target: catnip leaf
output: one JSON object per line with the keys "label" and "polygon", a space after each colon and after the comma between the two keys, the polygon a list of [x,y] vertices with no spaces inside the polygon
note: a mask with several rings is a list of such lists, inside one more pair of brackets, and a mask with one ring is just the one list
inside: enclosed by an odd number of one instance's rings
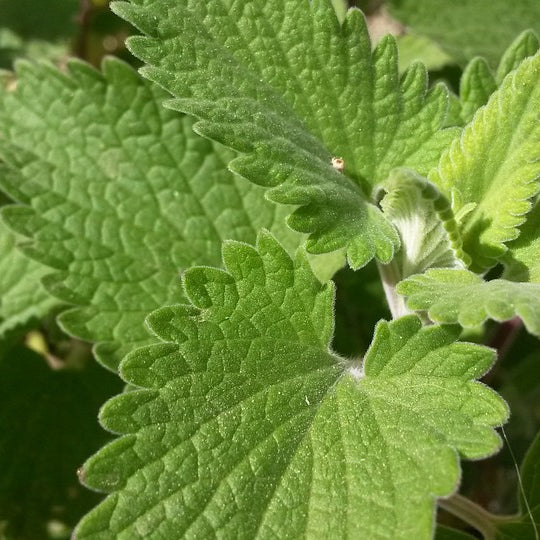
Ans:
{"label": "catnip leaf", "polygon": [[[196,131],[243,153],[230,164],[232,170],[269,190],[267,196],[276,203],[298,206],[289,218],[291,227],[308,235],[307,250],[316,254],[346,247],[350,265],[357,269],[374,257],[388,263],[398,246],[397,234],[369,199],[375,186],[385,180],[392,167],[408,166],[426,175],[455,134],[453,129],[441,130],[447,110],[447,91],[441,84],[428,92],[426,69],[417,64],[399,81],[396,44],[393,36],[382,39],[373,52],[362,14],[356,9],[349,10],[341,27],[329,0],[315,0],[311,3],[294,0],[244,0],[228,6],[217,0],[149,0],[112,3],[113,10],[146,34],[128,39],[128,48],[148,65],[141,72],[177,97],[168,106],[197,117]],[[332,167],[332,157],[343,159],[343,174]]]}
{"label": "catnip leaf", "polygon": [[427,179],[408,169],[394,169],[385,185],[387,193],[380,203],[385,214],[400,234],[401,248],[391,264],[396,266],[400,280],[433,267],[444,268],[465,268],[470,261],[468,255],[463,252],[457,223],[451,209],[449,201]]}
{"label": "catnip leaf", "polygon": [[507,0],[482,0],[451,2],[444,0],[389,0],[388,4],[391,14],[418,34],[426,35],[435,41],[460,63],[464,64],[476,56],[485,57],[491,66],[495,67],[506,49],[518,33],[530,28],[540,32],[540,4],[535,0],[522,0],[512,3]]}
{"label": "catnip leaf", "polygon": [[490,96],[498,87],[509,73],[518,67],[521,62],[538,51],[539,45],[538,39],[534,32],[527,30],[517,37],[504,54],[499,64],[496,74],[492,72],[487,62],[482,58],[478,57],[472,60],[465,69],[460,82],[461,117],[466,123],[471,121],[476,111],[488,102]]}
{"label": "catnip leaf", "polygon": [[508,244],[508,251],[503,260],[505,267],[504,277],[514,281],[540,283],[540,205],[536,204],[532,211],[527,216],[527,220],[520,229],[520,234],[518,238],[512,242]]}
{"label": "catnip leaf", "polygon": [[424,274],[413,276],[398,284],[397,292],[407,297],[407,306],[413,310],[426,310],[431,321],[443,323],[458,323],[464,327],[476,327],[489,318],[500,322],[519,316],[523,321],[528,331],[536,335],[540,335],[540,284],[532,283],[518,283],[502,279],[498,279],[486,282],[479,276],[469,271],[461,269],[431,269]]}
{"label": "catnip leaf", "polygon": [[497,259],[506,252],[505,243],[516,238],[519,234],[518,228],[525,220],[525,214],[531,210],[531,200],[538,191],[538,179],[540,175],[540,124],[537,119],[540,105],[540,51],[522,62],[518,68],[506,77],[500,87],[492,96],[486,106],[478,111],[471,122],[444,153],[437,168],[430,172],[429,178],[446,194],[452,198],[454,213],[458,214],[466,205],[475,204],[474,208],[461,220],[461,231],[464,249],[473,259],[472,270],[481,271],[494,265]]}
{"label": "catnip leaf", "polygon": [[33,319],[38,319],[49,313],[59,302],[55,299],[41,286],[40,281],[47,272],[46,267],[30,259],[18,250],[16,246],[17,242],[15,235],[7,229],[5,225],[0,220],[0,339],[9,331],[24,325]]}
{"label": "catnip leaf", "polygon": [[396,37],[399,53],[399,69],[402,73],[414,63],[419,61],[423,63],[429,71],[440,70],[448,64],[454,63],[452,58],[443,51],[435,42],[424,36],[416,35],[412,33],[407,33]]}
{"label": "catnip leaf", "polygon": [[527,57],[532,56],[539,50],[540,46],[539,40],[535,32],[531,30],[525,30],[516,38],[505,52],[500,62],[496,72],[495,79],[498,85],[502,84],[505,77],[512,71],[518,68],[522,61],[524,61]]}
{"label": "catnip leaf", "polygon": [[482,57],[476,57],[467,66],[463,73],[460,83],[460,98],[462,105],[461,116],[465,123],[471,122],[477,110],[488,102],[490,96],[497,88],[497,83],[493,74],[487,62]]}
{"label": "catnip leaf", "polygon": [[193,134],[191,120],[160,107],[164,93],[144,82],[130,67],[117,60],[107,60],[101,73],[80,62],[70,62],[66,74],[45,65],[18,64],[16,91],[0,91],[0,155],[8,167],[0,175],[2,185],[20,205],[5,207],[2,214],[9,226],[29,238],[24,251],[53,270],[45,278],[46,289],[63,301],[78,306],[63,313],[59,322],[68,333],[98,343],[96,353],[101,362],[113,370],[126,351],[151,339],[144,325],[144,318],[157,307],[184,301],[179,272],[193,264],[220,264],[222,240],[230,238],[253,243],[261,226],[273,229],[293,250],[301,240],[284,226],[283,212],[264,200],[263,190],[227,172],[225,164],[234,156],[228,151]]}
{"label": "catnip leaf", "polygon": [[236,242],[225,243],[223,254],[226,271],[203,267],[188,270],[183,281],[192,305],[169,306],[152,313],[147,322],[163,343],[135,350],[122,362],[121,375],[138,390],[114,398],[102,410],[101,421],[108,429],[123,436],[97,453],[83,468],[84,481],[89,487],[111,493],[105,502],[86,516],[75,531],[75,538],[232,537],[239,538],[431,538],[435,498],[453,493],[459,480],[459,457],[479,458],[497,451],[501,443],[493,428],[507,419],[507,405],[490,389],[474,380],[490,369],[494,352],[482,346],[455,342],[461,329],[453,326],[424,327],[414,314],[390,323],[380,322],[363,364],[338,357],[329,348],[333,327],[333,286],[316,281],[301,250],[293,261],[268,233],[260,234],[256,248]]}

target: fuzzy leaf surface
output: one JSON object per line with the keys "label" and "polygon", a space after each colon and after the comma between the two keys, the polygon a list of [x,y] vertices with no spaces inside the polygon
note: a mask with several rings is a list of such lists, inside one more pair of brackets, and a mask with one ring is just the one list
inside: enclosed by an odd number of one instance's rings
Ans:
{"label": "fuzzy leaf surface", "polygon": [[485,57],[494,68],[505,51],[517,34],[530,28],[540,33],[540,3],[535,0],[521,0],[512,4],[506,0],[459,0],[451,2],[444,0],[388,0],[391,14],[419,34],[424,34],[438,43],[459,62],[464,64],[476,56]]}
{"label": "fuzzy leaf surface", "polygon": [[474,58],[465,69],[460,82],[460,98],[462,106],[461,116],[466,123],[471,121],[477,110],[488,102],[489,98],[510,72],[517,68],[524,59],[535,54],[539,48],[539,40],[533,31],[528,30],[519,35],[505,52],[500,62],[496,73],[492,71],[486,60],[480,57]]}
{"label": "fuzzy leaf surface", "polygon": [[50,67],[19,63],[17,91],[0,93],[0,154],[8,167],[0,173],[2,185],[20,205],[3,208],[3,217],[14,230],[29,237],[25,252],[53,270],[44,280],[49,291],[65,302],[80,306],[62,314],[61,323],[68,332],[86,340],[101,342],[95,351],[104,364],[115,370],[121,357],[136,344],[147,343],[150,337],[144,326],[144,318],[157,307],[184,301],[179,272],[194,264],[220,265],[221,241],[230,238],[253,243],[261,226],[272,229],[294,248],[299,242],[298,235],[288,232],[278,209],[263,198],[263,190],[231,174],[225,167],[232,153],[193,134],[190,120],[160,106],[165,94],[146,83],[128,66],[115,60],[105,62],[103,75],[78,61],[70,64],[66,75]]}
{"label": "fuzzy leaf surface", "polygon": [[473,270],[480,271],[494,265],[496,259],[506,252],[505,243],[518,237],[518,228],[525,220],[525,214],[530,211],[532,205],[530,200],[537,193],[540,174],[540,124],[537,119],[540,106],[540,52],[525,60],[505,78],[500,87],[491,97],[487,105],[478,111],[471,122],[445,152],[437,168],[430,173],[429,178],[453,199],[453,210],[457,215],[466,205],[475,204],[474,208],[461,221],[461,231],[465,250],[473,259]]}
{"label": "fuzzy leaf surface", "polygon": [[433,267],[442,268],[463,268],[471,261],[463,251],[457,223],[451,209],[449,201],[425,178],[407,169],[395,169],[391,174],[386,184],[387,193],[380,203],[384,213],[400,233],[401,247],[392,264],[397,266],[400,280]]}
{"label": "fuzzy leaf surface", "polygon": [[15,236],[0,220],[0,337],[4,336],[6,332],[27,323],[32,319],[38,319],[46,315],[58,302],[41,286],[40,281],[47,272],[47,268],[37,262],[30,259],[18,250],[16,246],[17,241]]}
{"label": "fuzzy leaf surface", "polygon": [[540,284],[532,283],[520,283],[499,279],[486,282],[479,276],[467,270],[453,269],[432,269],[421,275],[411,277],[400,283],[397,288],[398,293],[408,297],[407,306],[413,310],[427,310],[429,318],[433,321],[441,323],[458,323],[464,327],[476,327],[489,318],[500,322],[519,316],[523,321],[528,331],[536,335],[540,335]]}
{"label": "fuzzy leaf surface", "polygon": [[525,282],[540,283],[540,205],[536,204],[532,211],[527,216],[527,220],[521,228],[519,237],[508,245],[509,249],[508,253],[504,256],[505,272],[504,277],[511,280]]}
{"label": "fuzzy leaf surface", "polygon": [[[197,117],[196,131],[244,154],[231,163],[232,170],[269,189],[268,198],[278,203],[300,206],[289,216],[289,224],[298,231],[310,234],[307,244],[308,252],[320,253],[346,247],[350,264],[356,269],[374,257],[388,263],[399,243],[396,233],[369,199],[375,186],[385,180],[389,171],[396,166],[408,166],[426,175],[455,134],[453,129],[441,130],[447,111],[447,92],[440,84],[428,93],[426,69],[417,64],[399,81],[396,41],[390,36],[382,40],[373,52],[362,14],[357,9],[349,10],[341,27],[329,0],[244,0],[232,2],[187,0],[148,0],[113,3],[113,10],[140,29],[145,36],[131,37],[128,44],[133,53],[148,65],[141,72],[176,96],[169,106]],[[332,156],[344,159],[344,175],[332,168]]]}
{"label": "fuzzy leaf surface", "polygon": [[102,411],[101,422],[110,430],[125,435],[93,456],[84,467],[84,480],[90,487],[112,493],[103,504],[87,515],[76,530],[75,539],[164,537],[273,538],[431,538],[436,497],[452,493],[459,479],[459,454],[470,459],[492,454],[501,444],[493,427],[506,420],[507,405],[491,390],[476,381],[494,362],[491,349],[456,341],[460,328],[451,326],[423,328],[415,315],[389,323],[381,322],[362,366],[338,357],[329,349],[333,328],[333,286],[316,281],[302,252],[293,261],[270,235],[262,233],[257,248],[229,241],[224,248],[225,271],[201,266],[186,272],[184,284],[192,305],[166,307],[153,313],[147,322],[164,343],[135,350],[122,363],[121,372],[126,381],[140,389],[112,399]]}

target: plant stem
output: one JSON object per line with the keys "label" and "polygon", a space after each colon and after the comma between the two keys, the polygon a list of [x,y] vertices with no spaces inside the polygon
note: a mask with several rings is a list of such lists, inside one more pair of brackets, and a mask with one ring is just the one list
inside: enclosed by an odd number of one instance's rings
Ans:
{"label": "plant stem", "polygon": [[515,516],[497,516],[489,512],[469,499],[459,494],[456,494],[447,499],[439,499],[438,504],[441,508],[457,517],[474,528],[483,535],[484,540],[495,540],[497,530],[496,523],[515,520]]}
{"label": "plant stem", "polygon": [[377,262],[378,269],[380,274],[385,294],[393,320],[412,312],[406,307],[404,298],[396,293],[395,288],[400,279],[400,274],[396,263],[393,261],[388,264],[382,264]]}

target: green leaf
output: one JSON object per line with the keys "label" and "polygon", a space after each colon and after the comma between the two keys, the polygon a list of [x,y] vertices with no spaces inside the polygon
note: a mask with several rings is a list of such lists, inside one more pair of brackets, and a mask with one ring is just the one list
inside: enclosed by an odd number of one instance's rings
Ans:
{"label": "green leaf", "polygon": [[[128,44],[133,53],[148,64],[141,72],[177,97],[168,105],[199,118],[195,130],[244,154],[230,164],[234,171],[269,189],[268,198],[278,203],[298,206],[289,218],[290,226],[309,235],[307,250],[318,254],[347,246],[348,262],[357,269],[374,257],[388,263],[399,244],[396,233],[369,199],[375,186],[386,179],[391,168],[404,165],[426,174],[455,134],[455,130],[441,130],[447,110],[447,90],[439,84],[428,93],[426,69],[417,64],[399,81],[395,39],[389,36],[380,41],[373,53],[362,14],[356,9],[349,10],[341,27],[329,0],[315,0],[311,3],[294,0],[243,0],[227,8],[220,0],[148,0],[112,3],[115,11],[147,35],[130,38]],[[344,175],[332,166],[332,157],[344,159]]]}
{"label": "green leaf", "polygon": [[539,49],[538,37],[531,31],[525,31],[514,40],[501,59],[496,75],[492,72],[488,64],[483,58],[477,57],[470,62],[464,72],[460,84],[460,97],[462,104],[461,116],[466,122],[470,122],[477,110],[488,102],[489,98],[510,72],[518,68],[520,63],[528,57],[534,55]]}
{"label": "green leaf", "polygon": [[385,185],[387,193],[381,202],[381,206],[385,214],[400,234],[401,248],[391,264],[396,265],[400,280],[433,267],[448,268],[465,268],[470,261],[468,255],[463,252],[457,223],[452,212],[449,201],[425,178],[408,169],[394,169]]}
{"label": "green leaf", "polygon": [[540,33],[540,4],[535,0],[522,0],[513,3],[506,0],[476,0],[472,1],[462,0],[451,2],[447,0],[388,0],[390,13],[418,34],[426,35],[436,42],[460,63],[464,64],[476,56],[486,57],[492,67],[496,66],[504,52],[517,34],[531,27]]}
{"label": "green leaf", "polygon": [[0,396],[0,483],[0,537],[8,539],[48,539],[47,529],[52,521],[69,529],[73,527],[80,517],[101,500],[98,495],[82,489],[77,478],[77,469],[89,453],[97,450],[109,438],[96,422],[96,415],[103,401],[120,390],[117,378],[97,366],[76,371],[52,370],[46,363],[44,358],[23,347],[15,347],[0,355],[0,378],[2,385]]}
{"label": "green leaf", "polygon": [[512,71],[518,68],[522,61],[524,61],[527,57],[532,56],[537,52],[540,47],[540,42],[535,32],[527,29],[516,38],[505,52],[499,64],[495,78],[498,85],[502,83],[505,77]]}
{"label": "green leaf", "polygon": [[0,155],[10,168],[0,174],[3,186],[21,205],[3,208],[3,217],[13,229],[31,238],[24,251],[54,270],[44,281],[49,291],[63,301],[80,306],[62,314],[61,324],[68,333],[98,343],[97,357],[113,370],[127,350],[151,340],[144,326],[144,318],[155,308],[185,300],[178,274],[191,264],[220,264],[221,241],[230,238],[253,243],[261,226],[273,229],[294,250],[301,238],[286,229],[282,211],[264,200],[264,191],[229,173],[225,165],[232,157],[232,153],[193,134],[191,121],[160,106],[164,94],[143,81],[127,65],[115,60],[105,62],[102,75],[83,63],[71,61],[65,74],[50,67],[19,63],[16,92],[0,92]]}
{"label": "green leaf", "polygon": [[122,362],[121,376],[140,389],[114,398],[102,410],[101,421],[108,429],[125,435],[93,456],[84,467],[85,484],[112,494],[82,521],[76,531],[76,538],[210,537],[427,538],[431,536],[435,498],[453,493],[459,479],[458,455],[477,459],[498,450],[501,441],[493,429],[507,418],[507,406],[492,390],[475,381],[491,367],[494,352],[481,346],[455,342],[459,327],[423,327],[415,315],[377,326],[373,343],[362,365],[339,358],[329,348],[333,323],[333,286],[319,284],[301,251],[294,262],[269,234],[260,235],[257,248],[234,242],[225,243],[223,254],[226,271],[202,267],[188,270],[183,281],[192,305],[166,307],[150,315],[148,324],[164,343],[136,350]]}
{"label": "green leaf", "polygon": [[503,261],[506,267],[504,277],[511,280],[536,283],[540,283],[540,205],[536,204],[532,211],[527,216],[527,220],[520,229],[520,233],[519,237],[508,245],[509,250]]}
{"label": "green leaf", "polygon": [[17,242],[15,235],[6,229],[4,224],[0,221],[0,339],[9,331],[24,325],[33,319],[38,319],[49,313],[59,302],[50,296],[40,284],[41,278],[46,274],[47,270],[44,266],[28,258],[19,251],[16,246]]}
{"label": "green leaf", "polygon": [[399,68],[401,73],[408,68],[415,62],[419,61],[423,63],[429,71],[440,70],[448,64],[454,63],[452,58],[443,51],[435,42],[424,36],[408,33],[396,37],[399,51]]}
{"label": "green leaf", "polygon": [[464,327],[474,327],[480,325],[488,318],[501,322],[519,316],[523,321],[528,331],[536,335],[540,335],[540,284],[520,283],[499,279],[486,282],[479,276],[466,270],[446,269],[432,269],[421,275],[413,276],[398,284],[397,292],[408,297],[407,306],[413,310],[427,310],[429,318],[433,321],[443,323],[458,323]]}
{"label": "green leaf", "polygon": [[540,174],[540,124],[537,119],[540,105],[540,52],[523,61],[518,68],[507,76],[499,89],[492,96],[486,106],[478,111],[471,122],[443,155],[437,168],[430,173],[429,178],[453,199],[453,211],[457,214],[467,205],[472,203],[477,206],[462,219],[461,227],[464,249],[473,259],[473,270],[483,270],[494,265],[497,258],[503,255],[507,249],[505,243],[518,237],[518,228],[525,220],[525,215],[531,208],[530,200],[537,193]]}
{"label": "green leaf", "polygon": [[497,88],[497,83],[493,74],[487,62],[482,57],[476,57],[467,66],[462,76],[460,83],[460,97],[462,104],[461,116],[466,123],[470,122],[478,109],[487,103],[491,95]]}

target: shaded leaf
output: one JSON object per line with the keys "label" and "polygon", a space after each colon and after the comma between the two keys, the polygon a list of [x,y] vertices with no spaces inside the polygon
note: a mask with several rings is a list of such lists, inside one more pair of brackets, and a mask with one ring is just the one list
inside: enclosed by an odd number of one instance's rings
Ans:
{"label": "shaded leaf", "polygon": [[47,271],[46,267],[28,258],[19,251],[16,246],[17,241],[15,235],[6,229],[4,224],[0,221],[0,337],[4,337],[7,332],[25,324],[34,319],[38,319],[49,313],[59,302],[50,296],[41,285],[40,281]]}
{"label": "shaded leaf", "polygon": [[460,63],[464,64],[476,56],[485,57],[494,68],[505,51],[517,34],[531,27],[540,33],[540,4],[535,0],[522,0],[518,2],[510,3],[506,0],[477,0],[473,1],[461,0],[450,2],[446,0],[388,0],[390,11],[397,18],[418,33],[428,36],[439,44]]}
{"label": "shaded leaf", "polygon": [[193,134],[190,120],[160,107],[164,94],[142,81],[130,67],[112,58],[103,65],[103,75],[81,62],[70,62],[67,74],[48,66],[19,63],[16,91],[0,91],[0,155],[7,165],[0,175],[0,183],[21,205],[5,207],[2,216],[12,228],[31,239],[24,247],[26,253],[53,270],[45,279],[47,289],[64,302],[80,306],[61,314],[61,325],[71,334],[87,340],[101,342],[96,349],[97,357],[113,370],[126,351],[151,340],[142,322],[154,308],[185,300],[178,274],[192,264],[220,264],[221,241],[230,238],[253,243],[257,231],[263,226],[273,229],[290,247],[296,247],[301,239],[287,230],[281,212],[263,199],[263,191],[226,171],[226,164],[232,157],[230,152]]}

